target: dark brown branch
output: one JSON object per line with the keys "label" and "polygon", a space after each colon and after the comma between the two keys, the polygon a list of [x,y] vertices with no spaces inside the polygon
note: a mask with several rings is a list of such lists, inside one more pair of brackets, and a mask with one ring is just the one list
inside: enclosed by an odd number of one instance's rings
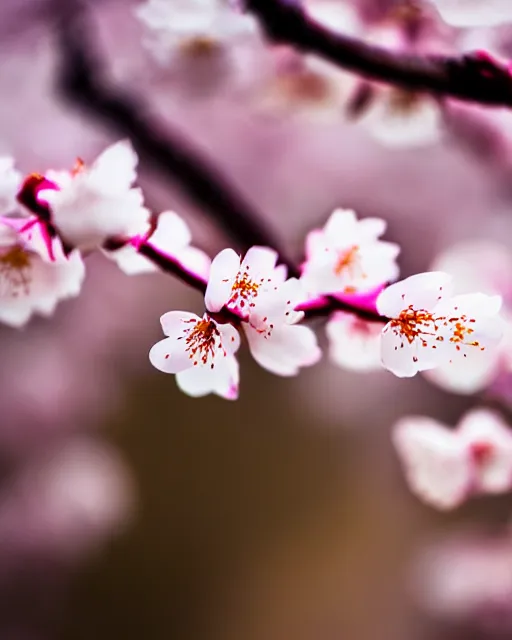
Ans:
{"label": "dark brown branch", "polygon": [[254,245],[266,245],[274,247],[280,255],[280,262],[286,264],[291,274],[297,274],[295,265],[287,258],[270,231],[262,221],[262,216],[220,173],[180,132],[168,126],[164,126],[150,117],[148,105],[127,89],[113,86],[103,75],[104,61],[98,57],[98,43],[91,41],[91,27],[89,14],[82,1],[65,0],[62,4],[57,25],[60,53],[59,88],[64,96],[77,106],[130,139],[142,160],[157,169],[171,181],[177,182],[193,201],[207,211],[224,229],[243,251]]}
{"label": "dark brown branch", "polygon": [[440,56],[421,56],[392,51],[368,44],[361,40],[331,31],[313,20],[307,15],[298,0],[246,0],[246,8],[257,17],[269,39],[275,42],[290,44],[306,53],[313,53],[343,68],[354,72],[366,78],[398,86],[405,89],[428,92],[440,97],[448,97],[489,106],[512,106],[512,80],[510,69],[483,52],[477,52],[456,57]]}

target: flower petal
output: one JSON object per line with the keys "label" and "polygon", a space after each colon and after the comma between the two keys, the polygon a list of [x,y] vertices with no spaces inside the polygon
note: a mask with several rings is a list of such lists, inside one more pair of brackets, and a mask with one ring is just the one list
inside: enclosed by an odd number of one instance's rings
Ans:
{"label": "flower petal", "polygon": [[231,295],[232,288],[240,268],[240,256],[233,250],[228,248],[222,251],[213,259],[210,270],[210,274],[205,296],[205,304],[207,309],[212,312],[219,312],[228,301]]}
{"label": "flower petal", "polygon": [[174,374],[178,373],[192,367],[192,363],[188,353],[187,354],[185,340],[179,340],[174,337],[169,337],[157,342],[151,349],[149,353],[149,358],[152,365],[159,370],[165,373]]}
{"label": "flower petal", "polygon": [[201,397],[214,393],[226,399],[234,400],[238,399],[239,372],[239,366],[236,358],[232,356],[228,356],[218,362],[217,361],[214,370],[207,366],[197,366],[181,372],[176,375],[176,381],[178,386],[183,392],[192,397]]}
{"label": "flower petal", "polygon": [[443,510],[453,509],[462,503],[469,494],[472,480],[472,468],[463,444],[456,434],[435,421],[425,417],[410,417],[399,421],[393,431],[393,442],[405,472],[407,481],[411,491],[430,505]]}
{"label": "flower petal", "polygon": [[398,316],[402,310],[406,309],[410,306],[417,310],[421,309],[430,311],[445,299],[450,297],[452,292],[452,276],[442,272],[427,272],[414,275],[406,279],[396,283],[384,289],[377,299],[377,309],[381,315],[393,318]]}

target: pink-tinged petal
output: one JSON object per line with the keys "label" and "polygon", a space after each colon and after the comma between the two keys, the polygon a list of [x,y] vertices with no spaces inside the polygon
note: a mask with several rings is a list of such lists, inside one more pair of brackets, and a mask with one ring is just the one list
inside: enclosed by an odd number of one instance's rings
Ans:
{"label": "pink-tinged petal", "polygon": [[192,246],[189,246],[179,252],[177,257],[182,265],[188,270],[201,277],[205,280],[209,279],[211,263],[211,258],[202,250]]}
{"label": "pink-tinged petal", "polygon": [[306,260],[308,260],[320,252],[324,251],[326,248],[325,242],[325,238],[323,230],[315,229],[307,234],[305,242],[305,250]]}
{"label": "pink-tinged petal", "polygon": [[301,367],[311,366],[317,363],[321,357],[321,351],[318,346],[316,337],[313,331],[307,327],[295,325],[291,326],[283,325],[274,327],[269,335],[258,331],[249,325],[243,325],[252,356],[260,366],[277,375],[286,376],[297,375]]}
{"label": "pink-tinged petal", "polygon": [[442,272],[428,272],[414,275],[404,280],[391,285],[384,289],[377,299],[377,308],[380,314],[389,317],[398,317],[401,312],[411,306],[415,309],[431,311],[445,299],[452,296],[452,276]]}
{"label": "pink-tinged petal", "polygon": [[226,399],[233,400],[238,399],[239,373],[238,363],[235,357],[228,356],[218,361],[213,369],[203,366],[193,367],[176,375],[176,381],[178,386],[183,392],[192,397],[202,397],[214,393]]}
{"label": "pink-tinged petal", "polygon": [[345,369],[364,372],[382,369],[380,354],[380,344],[382,327],[381,323],[373,323],[367,322],[347,313],[335,313],[326,325],[326,333],[329,340],[329,352],[331,360],[340,367]]}
{"label": "pink-tinged petal", "polygon": [[392,439],[401,462],[411,491],[427,503],[439,509],[446,510],[452,509],[462,504],[469,494],[473,477],[471,463],[466,450],[457,434],[447,429],[442,425],[428,418],[418,417],[410,417],[400,421],[394,428]]}
{"label": "pink-tinged petal", "polygon": [[176,213],[172,211],[165,211],[158,216],[157,225],[155,231],[151,234],[150,239],[151,243],[161,250],[165,252],[173,254],[177,250],[184,248],[189,245],[192,239],[191,233],[189,228],[185,221]]}
{"label": "pink-tinged petal", "polygon": [[200,317],[193,313],[182,311],[169,311],[160,318],[162,329],[165,335],[171,338],[175,339],[182,335],[185,329],[186,329],[195,323],[200,321]]}
{"label": "pink-tinged petal", "polygon": [[138,253],[136,249],[131,245],[127,245],[113,251],[103,251],[104,255],[109,259],[114,261],[121,270],[126,274],[131,276],[157,272],[158,270],[157,266],[152,262],[142,255]]}
{"label": "pink-tinged petal", "polygon": [[213,259],[210,270],[210,274],[205,296],[205,304],[207,309],[211,312],[219,312],[231,297],[232,288],[240,268],[240,256],[233,250],[228,248],[223,250]]}
{"label": "pink-tinged petal", "polygon": [[222,344],[227,353],[231,355],[237,352],[241,344],[240,335],[237,329],[232,325],[228,323],[224,324],[218,324],[217,327],[221,337]]}
{"label": "pink-tinged petal", "polygon": [[512,431],[497,412],[485,409],[477,409],[468,413],[460,423],[458,429],[461,438],[468,448],[476,469],[476,488],[483,493],[502,493],[512,489]]}
{"label": "pink-tinged petal", "polygon": [[252,246],[247,252],[240,267],[240,271],[243,272],[247,271],[252,278],[266,277],[268,278],[272,276],[275,268],[278,257],[278,255],[276,251],[268,247],[258,246]]}
{"label": "pink-tinged petal", "polygon": [[192,367],[192,362],[186,350],[186,343],[184,339],[180,340],[174,337],[170,337],[164,339],[153,345],[149,353],[149,358],[152,365],[157,369],[165,373],[174,374],[178,373]]}

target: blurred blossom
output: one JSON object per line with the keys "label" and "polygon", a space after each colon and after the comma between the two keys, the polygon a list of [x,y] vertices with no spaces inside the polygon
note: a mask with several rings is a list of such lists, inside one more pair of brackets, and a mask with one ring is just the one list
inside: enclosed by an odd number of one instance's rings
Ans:
{"label": "blurred blossom", "polygon": [[326,326],[326,333],[329,340],[329,354],[332,361],[343,369],[354,371],[365,372],[375,370],[382,370],[380,355],[380,344],[382,328],[382,323],[364,321],[351,314],[336,311],[330,318]]}
{"label": "blurred blossom", "polygon": [[136,9],[136,14],[146,27],[149,33],[145,43],[159,62],[166,65],[176,53],[193,56],[209,55],[226,41],[232,41],[252,35],[257,31],[256,24],[253,18],[240,12],[234,5],[226,0],[149,0],[140,6]]}
{"label": "blurred blossom", "polygon": [[138,158],[129,141],[122,141],[112,145],[101,154],[89,168],[81,160],[73,171],[48,171],[46,176],[50,182],[54,183],[54,188],[42,189],[37,195],[38,200],[49,205],[51,212],[51,218],[63,240],[72,246],[85,250],[91,250],[100,246],[111,237],[129,237],[133,235],[145,233],[148,229],[150,212],[143,204],[142,190],[132,186],[137,177],[136,170]]}
{"label": "blurred blossom", "polygon": [[454,244],[438,255],[432,265],[432,269],[449,273],[453,278],[454,291],[458,294],[465,294],[475,289],[490,295],[500,295],[503,301],[502,316],[505,322],[505,334],[497,349],[484,351],[474,366],[468,367],[466,363],[454,363],[439,367],[424,374],[428,380],[452,392],[471,394],[487,387],[501,374],[507,375],[512,369],[512,255],[505,246],[489,241],[473,240]]}
{"label": "blurred blossom", "polygon": [[439,509],[451,509],[457,507],[469,497],[476,494],[497,494],[507,492],[512,489],[512,431],[497,413],[484,409],[472,410],[464,416],[455,430],[451,430],[443,424],[427,417],[415,416],[402,418],[395,426],[393,432],[393,441],[404,470],[410,489],[424,501]]}
{"label": "blurred blossom", "polygon": [[509,531],[501,536],[472,533],[452,535],[426,546],[413,565],[411,573],[411,583],[414,597],[418,604],[432,616],[449,622],[462,623],[469,629],[478,629],[485,632],[512,633],[512,533]]}
{"label": "blurred blossom", "polygon": [[134,495],[131,479],[122,461],[111,447],[92,439],[78,436],[52,446],[29,461],[6,482],[0,490],[0,554],[4,568],[12,563],[16,564],[28,558],[56,558],[64,560],[75,559],[93,550],[107,539],[121,530],[132,511]]}
{"label": "blurred blossom", "polygon": [[14,168],[14,158],[4,156],[0,158],[0,215],[11,214],[17,210],[16,195],[22,182],[22,175],[18,170]]}
{"label": "blurred blossom", "polygon": [[25,325],[35,313],[46,316],[52,315],[59,301],[68,298],[77,296],[80,292],[85,275],[85,266],[78,251],[73,251],[69,256],[65,256],[59,239],[46,237],[44,228],[36,218],[16,220],[8,218],[0,219],[0,321],[10,326],[17,327]]}
{"label": "blurred blossom", "polygon": [[512,5],[509,0],[429,0],[435,5],[443,19],[448,23],[457,27],[469,27],[494,26],[512,22]]}

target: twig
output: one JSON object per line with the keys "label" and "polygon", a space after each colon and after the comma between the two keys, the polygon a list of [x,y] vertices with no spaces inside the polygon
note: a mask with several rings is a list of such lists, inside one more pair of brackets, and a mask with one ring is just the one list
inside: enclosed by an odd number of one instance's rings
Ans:
{"label": "twig", "polygon": [[313,53],[341,67],[369,79],[398,86],[405,89],[432,93],[439,97],[448,97],[489,106],[512,106],[512,80],[510,68],[500,63],[484,52],[475,52],[457,57],[453,56],[413,55],[368,44],[361,40],[327,29],[308,16],[299,0],[245,0],[246,8],[258,18],[268,38],[275,42],[290,44],[304,52]]}

